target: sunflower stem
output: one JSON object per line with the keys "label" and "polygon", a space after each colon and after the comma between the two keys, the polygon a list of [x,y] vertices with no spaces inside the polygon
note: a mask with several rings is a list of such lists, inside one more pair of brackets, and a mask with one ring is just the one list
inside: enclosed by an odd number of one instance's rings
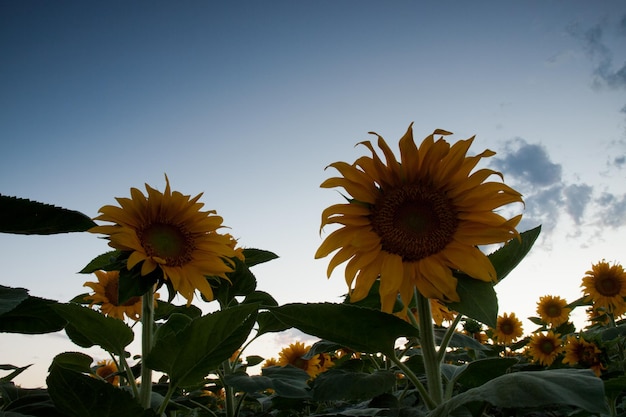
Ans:
{"label": "sunflower stem", "polygon": [[462,314],[458,313],[454,320],[450,325],[446,331],[443,338],[439,348],[438,355],[438,359],[439,363],[442,363],[446,353],[447,348],[458,324],[462,318]]}
{"label": "sunflower stem", "polygon": [[441,364],[436,347],[434,334],[432,314],[429,299],[425,297],[414,287],[414,295],[417,305],[421,347],[423,356],[428,390],[433,401],[438,405],[443,402],[443,391],[440,364]]}
{"label": "sunflower stem", "polygon": [[398,357],[394,355],[394,356],[389,358],[405,375],[415,386],[420,394],[422,398],[429,410],[436,408],[437,404],[433,400],[424,386],[418,378],[409,367],[404,364]]}
{"label": "sunflower stem", "polygon": [[142,350],[141,373],[141,381],[139,403],[145,409],[149,409],[151,405],[152,383],[152,370],[147,366],[145,361],[151,350],[153,342],[154,316],[154,294],[152,288],[142,296],[142,313],[141,317],[142,327]]}

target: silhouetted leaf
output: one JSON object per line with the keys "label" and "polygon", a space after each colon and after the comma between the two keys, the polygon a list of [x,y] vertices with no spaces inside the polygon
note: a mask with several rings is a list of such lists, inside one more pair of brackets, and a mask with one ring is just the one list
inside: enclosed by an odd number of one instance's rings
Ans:
{"label": "silhouetted leaf", "polygon": [[0,232],[18,234],[24,234],[28,235],[33,234],[43,235],[72,232],[80,232],[85,231],[96,225],[89,217],[77,211],[70,210],[51,205],[20,198],[0,195]]}
{"label": "silhouetted leaf", "polygon": [[1,315],[0,316],[0,332],[31,334],[41,334],[55,332],[61,330],[66,324],[66,320],[51,308],[59,304],[56,301],[42,298],[29,296],[11,310]]}

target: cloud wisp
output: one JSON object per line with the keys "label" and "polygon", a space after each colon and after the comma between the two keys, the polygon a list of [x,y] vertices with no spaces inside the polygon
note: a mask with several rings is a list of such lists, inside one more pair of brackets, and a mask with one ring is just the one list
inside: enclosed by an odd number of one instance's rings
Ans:
{"label": "cloud wisp", "polygon": [[569,183],[562,178],[563,166],[552,161],[545,147],[539,144],[532,144],[521,138],[517,138],[505,142],[505,156],[492,161],[495,168],[504,174],[507,182],[524,194],[525,206],[524,216],[519,229],[526,230],[541,224],[543,237],[547,239],[561,221],[566,220],[572,222],[573,226],[568,234],[575,237],[583,232],[583,227],[589,228],[593,235],[598,235],[605,227],[616,228],[626,226],[626,194],[616,194],[586,183]]}

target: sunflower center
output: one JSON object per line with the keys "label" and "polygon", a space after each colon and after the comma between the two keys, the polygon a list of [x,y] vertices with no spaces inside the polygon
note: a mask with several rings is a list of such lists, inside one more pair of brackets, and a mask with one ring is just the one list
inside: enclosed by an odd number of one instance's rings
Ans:
{"label": "sunflower center", "polygon": [[560,317],[561,315],[561,308],[559,305],[555,304],[548,304],[545,308],[546,315],[549,317],[553,318]]}
{"label": "sunflower center", "polygon": [[500,327],[500,330],[503,334],[507,335],[511,335],[514,333],[515,327],[512,323],[508,322],[503,322]]}
{"label": "sunflower center", "polygon": [[147,255],[157,257],[165,260],[166,264],[170,266],[181,266],[189,262],[194,248],[193,244],[194,240],[191,234],[180,227],[175,225],[164,223],[153,223],[138,232],[138,236]]}
{"label": "sunflower center", "polygon": [[595,281],[597,282],[595,284],[596,289],[601,295],[610,297],[620,294],[621,290],[621,284],[620,280],[616,279],[616,277],[611,276],[607,276]]}
{"label": "sunflower center", "polygon": [[555,349],[555,347],[552,341],[550,340],[545,340],[540,343],[540,349],[544,354],[548,354],[552,353]]}
{"label": "sunflower center", "polygon": [[380,236],[382,247],[386,251],[399,255],[406,261],[416,261],[437,253],[445,248],[450,242],[457,228],[458,222],[456,211],[448,198],[440,191],[421,184],[409,184],[385,194],[379,199],[372,210],[371,221],[375,232]]}

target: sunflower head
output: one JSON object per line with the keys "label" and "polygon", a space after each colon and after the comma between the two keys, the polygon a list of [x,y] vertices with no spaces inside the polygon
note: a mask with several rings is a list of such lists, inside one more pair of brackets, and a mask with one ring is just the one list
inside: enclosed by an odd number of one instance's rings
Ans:
{"label": "sunflower head", "polygon": [[310,346],[306,346],[301,342],[291,343],[288,347],[282,349],[279,354],[278,365],[283,366],[291,365],[305,371],[311,378],[315,378],[321,371],[320,364],[320,355],[318,354],[309,359],[302,358],[310,351]]}
{"label": "sunflower head", "polygon": [[119,386],[119,382],[118,369],[116,364],[111,360],[102,360],[98,361],[95,369],[95,374],[107,382],[115,386]]}
{"label": "sunflower head", "polygon": [[[142,301],[141,297],[132,297],[123,303],[119,302],[118,294],[119,290],[119,271],[94,271],[99,282],[87,282],[83,285],[89,287],[95,292],[86,296],[84,300],[90,302],[90,308],[95,304],[100,304],[100,311],[104,314],[124,321],[125,316],[136,321],[140,319],[142,308]],[[155,303],[158,296],[157,293],[155,297]]]}
{"label": "sunflower head", "polygon": [[494,340],[499,343],[507,345],[515,341],[523,335],[523,330],[521,321],[516,317],[515,313],[509,314],[505,313],[501,316],[498,316],[496,328],[493,330]]}
{"label": "sunflower head", "polygon": [[203,204],[198,201],[202,194],[192,197],[170,189],[169,181],[166,175],[166,186],[164,192],[160,192],[146,184],[147,196],[134,187],[130,189],[131,198],[117,198],[120,207],[108,205],[101,208],[99,216],[94,219],[114,224],[93,227],[90,232],[106,234],[112,247],[128,254],[127,266],[129,270],[136,266],[141,269],[139,275],[143,277],[158,269],[170,288],[184,296],[189,306],[193,298],[195,290],[199,290],[206,299],[213,300],[212,289],[205,276],[214,276],[228,280],[226,273],[233,271],[232,257],[242,258],[244,253],[235,249],[236,242],[231,235],[217,232],[223,227],[221,217],[216,215],[215,211],[201,211]]}
{"label": "sunflower head", "polygon": [[374,282],[380,280],[380,297],[383,311],[391,312],[398,294],[405,306],[409,306],[415,286],[426,298],[438,299],[444,302],[459,301],[453,270],[459,270],[476,279],[490,282],[497,279],[495,270],[487,257],[478,249],[479,245],[500,244],[520,235],[515,228],[522,215],[507,219],[493,211],[511,203],[522,203],[521,194],[501,182],[486,180],[493,175],[503,176],[498,172],[489,169],[473,170],[481,159],[492,156],[494,152],[486,150],[476,156],[466,156],[474,137],[451,144],[442,137],[452,133],[437,129],[416,146],[411,125],[399,143],[400,161],[394,154],[383,138],[377,135],[377,144],[384,156],[383,161],[369,140],[360,143],[371,151],[371,156],[360,157],[354,163],[338,162],[329,165],[341,174],[321,183],[322,188],[342,187],[349,196],[347,203],[333,205],[323,211],[321,227],[336,223],[340,227],[328,235],[315,254],[315,258],[322,258],[336,251],[328,264],[328,277],[338,265],[346,262],[345,277],[352,301],[358,301],[366,297]]}
{"label": "sunflower head", "polygon": [[559,334],[556,334],[549,330],[547,333],[539,332],[532,335],[527,346],[529,355],[531,356],[534,361],[546,366],[550,366],[562,351],[563,351],[562,342]]}
{"label": "sunflower head", "polygon": [[567,307],[567,301],[558,296],[546,295],[547,296],[542,296],[537,304],[537,313],[543,322],[549,324],[555,328],[568,321],[571,308]]}
{"label": "sunflower head", "polygon": [[626,303],[623,298],[626,297],[626,273],[623,268],[619,263],[610,264],[603,260],[592,265],[592,269],[586,272],[587,276],[583,277],[581,286],[587,301],[592,301],[594,309],[603,309],[607,312],[616,316],[620,316],[626,313]]}
{"label": "sunflower head", "polygon": [[565,347],[565,353],[563,361],[564,364],[577,365],[584,367],[590,368],[597,376],[601,375],[602,370],[606,369],[601,360],[602,350],[594,343],[587,341],[581,337],[577,337],[573,335],[568,335]]}

